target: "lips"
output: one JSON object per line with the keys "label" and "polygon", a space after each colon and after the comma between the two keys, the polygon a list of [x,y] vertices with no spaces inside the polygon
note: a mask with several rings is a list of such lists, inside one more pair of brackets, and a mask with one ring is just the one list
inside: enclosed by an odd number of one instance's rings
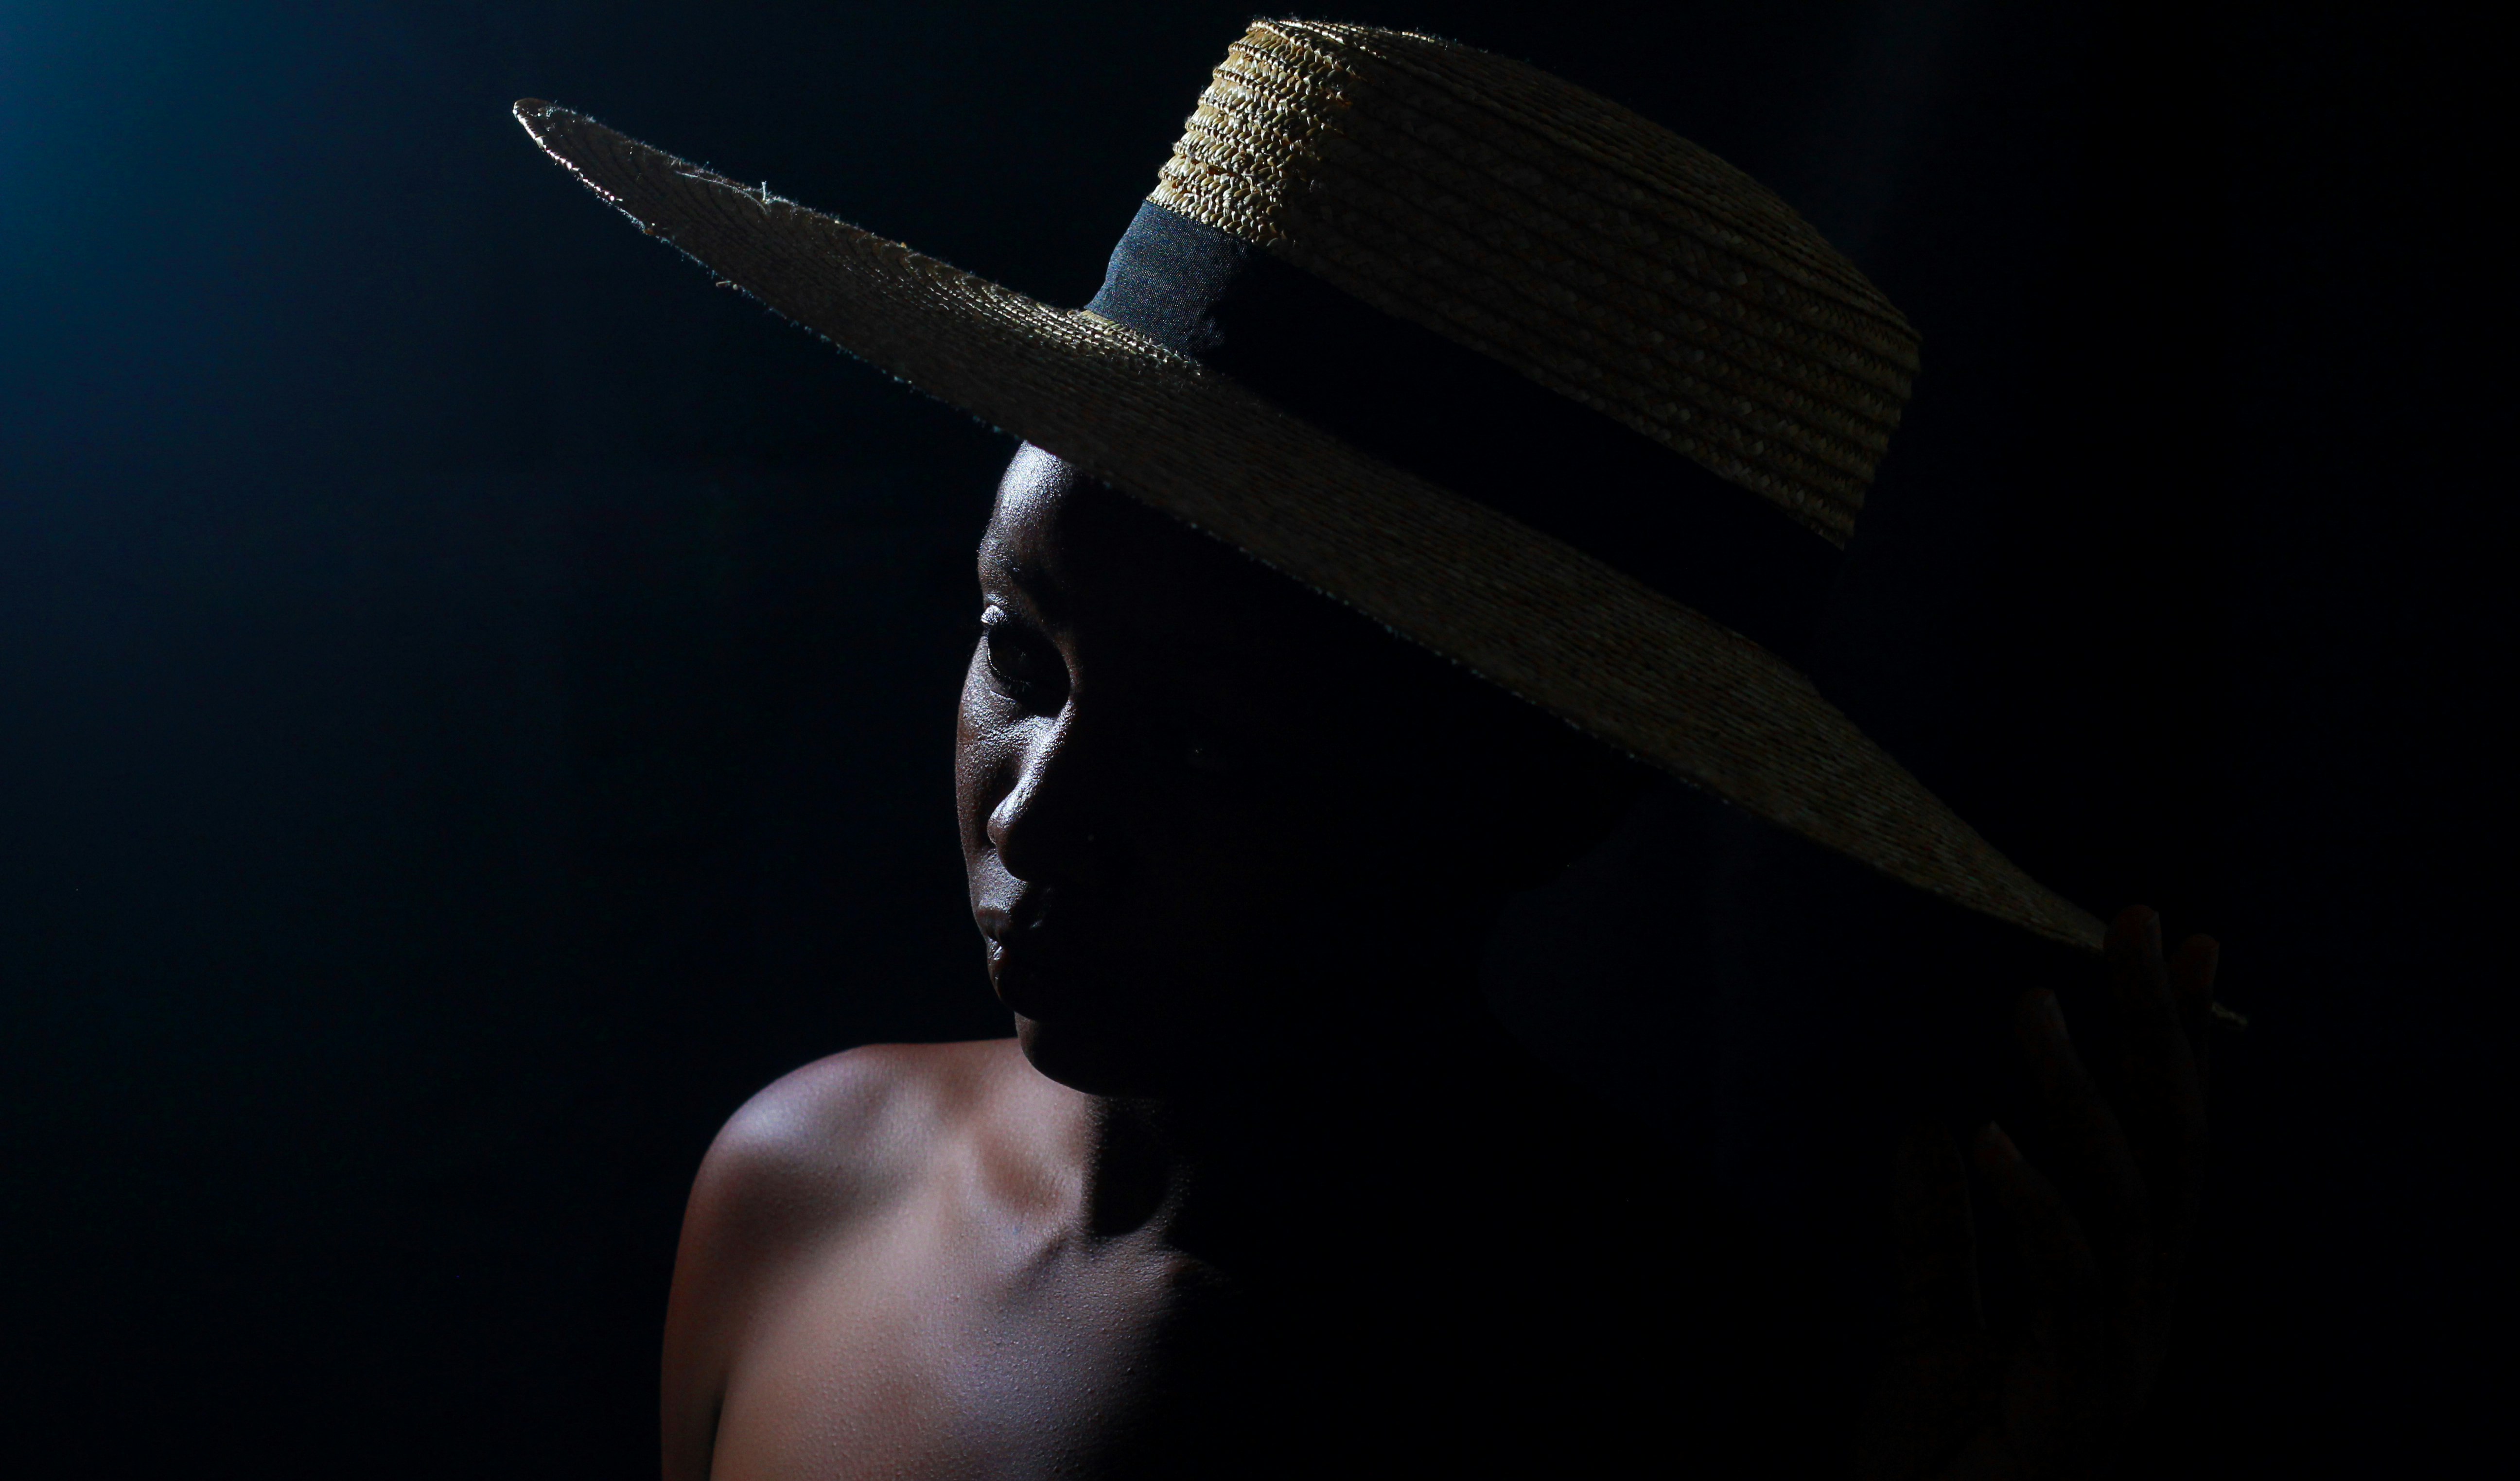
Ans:
{"label": "lips", "polygon": [[1043,1021],[1058,1019],[1073,1007],[1072,976],[1054,954],[1027,944],[991,943],[989,965],[993,991],[1005,1008],[1026,1018]]}
{"label": "lips", "polygon": [[1036,888],[1018,891],[1010,901],[986,903],[975,909],[974,918],[986,941],[988,968],[994,993],[1006,1007],[1024,1017],[1040,1019],[1056,1012],[1062,997],[1060,934],[1053,931],[1050,891]]}

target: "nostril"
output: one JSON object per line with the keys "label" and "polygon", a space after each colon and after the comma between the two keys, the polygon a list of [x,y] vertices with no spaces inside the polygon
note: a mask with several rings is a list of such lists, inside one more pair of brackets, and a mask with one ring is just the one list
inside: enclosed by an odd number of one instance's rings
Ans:
{"label": "nostril", "polygon": [[1111,839],[1107,830],[1087,825],[1067,800],[1021,788],[990,820],[989,835],[1002,867],[1015,878],[1042,885],[1075,884],[1098,878],[1105,872],[1103,856]]}
{"label": "nostril", "polygon": [[986,832],[1003,868],[1017,878],[1038,883],[1072,881],[1098,873],[1095,857],[1108,833],[1092,823],[1100,799],[1093,760],[1077,750],[1072,699],[1050,724],[1027,727],[1012,785],[987,816]]}

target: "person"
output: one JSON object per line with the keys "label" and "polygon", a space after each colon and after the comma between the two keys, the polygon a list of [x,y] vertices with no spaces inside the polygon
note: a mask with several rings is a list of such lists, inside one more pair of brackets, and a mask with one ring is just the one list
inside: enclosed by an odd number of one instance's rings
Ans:
{"label": "person", "polygon": [[[1437,39],[1314,22],[1261,22],[1230,52],[1087,312],[1060,313],[529,99],[517,113],[541,146],[645,227],[858,354],[1021,435],[978,555],[982,616],[958,726],[957,800],[972,909],[1012,1040],[851,1050],[782,1079],[727,1124],[694,1184],[666,1324],[664,1442],[667,1477],[1821,1474],[1999,1478],[2078,1474],[2108,1458],[2159,1369],[2201,1173],[2211,941],[2165,955],[2150,912],[2100,922],[2018,871],[1824,701],[1796,666],[1809,615],[1914,374],[1914,334],[1874,288],[1778,200],[1692,144],[1542,72]],[[2119,1055],[2087,1070],[2046,985],[2023,984],[2017,1038],[2041,1093],[2043,1167],[1988,1125],[1968,1153],[2023,1242],[2026,1321],[1991,1335],[1978,1314],[1968,1184],[1957,1146],[1922,1128],[1903,1147],[1896,1212],[1908,1326],[1859,1420],[1814,1376],[1816,1341],[1838,1318],[1630,1114],[1537,1064],[1473,990],[1479,948],[1508,897],[1562,871],[1670,773],[1951,903],[2102,958]]]}
{"label": "person", "polygon": [[[798,1476],[1623,1475],[1704,1466],[1726,1475],[1836,1473],[1795,1381],[1793,1273],[1770,1269],[1635,1120],[1539,1065],[1497,1023],[1473,986],[1478,944],[1504,902],[1604,833],[1652,774],[1028,447],[1010,466],[978,558],[984,615],[958,725],[957,799],[974,918],[1016,1037],[966,1045],[863,1047],[802,1068],[759,1095],[720,1134],[694,1186],[665,1342],[666,1475],[676,1481]],[[1928,1138],[1909,1147],[1902,1202],[1917,1337],[1865,1439],[1876,1475],[1968,1452],[1973,1476],[2064,1474],[2127,1420],[2154,1368],[2203,1125],[2196,1055],[2212,953],[2200,938],[2165,966],[2151,918],[2134,911],[2111,938],[2122,1013],[2148,1032],[2121,1101],[2095,1096],[2040,990],[2026,998],[2024,1044],[2080,1159],[2114,1180],[2080,1217],[1995,1133],[1976,1158],[2028,1238],[2049,1301],[2013,1352],[1996,1352],[1972,1319],[1958,1158]]]}

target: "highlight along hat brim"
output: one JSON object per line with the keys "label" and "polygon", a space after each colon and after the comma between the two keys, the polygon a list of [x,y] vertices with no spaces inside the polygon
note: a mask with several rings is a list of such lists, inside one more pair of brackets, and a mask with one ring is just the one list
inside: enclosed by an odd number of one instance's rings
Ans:
{"label": "highlight along hat brim", "polygon": [[1365,454],[1192,360],[1095,315],[1056,309],[858,228],[667,155],[550,103],[526,99],[515,112],[534,141],[624,214],[778,312],[930,396],[948,402],[1215,536],[1602,740],[1800,834],[1943,898],[2089,952],[2100,950],[2102,923],[2012,865],[1774,653],[1686,606],[1505,515]]}

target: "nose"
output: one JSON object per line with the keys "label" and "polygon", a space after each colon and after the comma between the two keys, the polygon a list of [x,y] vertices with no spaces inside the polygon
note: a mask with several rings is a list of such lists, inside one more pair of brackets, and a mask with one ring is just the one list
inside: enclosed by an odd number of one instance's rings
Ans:
{"label": "nose", "polygon": [[1099,782],[1100,748],[1081,723],[1073,694],[1066,704],[1052,720],[1031,727],[1017,757],[1015,782],[989,812],[986,834],[1006,871],[1020,879],[1044,885],[1084,885],[1100,882],[1106,873],[1111,830],[1103,816],[1109,801]]}

